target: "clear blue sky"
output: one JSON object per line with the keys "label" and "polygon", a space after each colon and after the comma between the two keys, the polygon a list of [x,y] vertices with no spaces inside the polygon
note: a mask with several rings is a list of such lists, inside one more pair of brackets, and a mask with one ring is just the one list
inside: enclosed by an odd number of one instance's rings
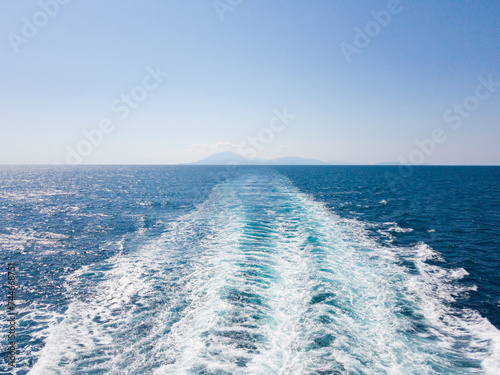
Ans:
{"label": "clear blue sky", "polygon": [[[385,26],[381,26],[371,12],[388,11],[390,1],[254,0],[196,0],[134,1],[72,0],[55,8],[54,0],[26,1],[2,0],[0,16],[0,125],[0,163],[64,163],[72,148],[82,163],[132,163],[165,164],[194,161],[224,149],[244,150],[243,142],[253,136],[267,140],[254,149],[259,158],[298,156],[329,160],[375,163],[411,157],[419,159],[415,141],[429,139],[436,129],[442,129],[438,141],[428,147],[422,162],[432,164],[500,164],[500,86],[493,83],[484,88],[484,81],[500,82],[500,1],[401,1]],[[278,121],[280,132],[269,130],[275,109],[297,115],[285,125]],[[104,118],[109,130],[90,147],[82,132],[97,129]],[[367,47],[356,48],[356,28],[373,34]],[[142,102],[129,104],[130,113],[125,113],[122,95],[130,95],[133,89]],[[168,73],[156,81],[148,75],[148,68]],[[347,58],[341,47],[348,45],[358,49]],[[149,90],[139,87],[145,79]]]}

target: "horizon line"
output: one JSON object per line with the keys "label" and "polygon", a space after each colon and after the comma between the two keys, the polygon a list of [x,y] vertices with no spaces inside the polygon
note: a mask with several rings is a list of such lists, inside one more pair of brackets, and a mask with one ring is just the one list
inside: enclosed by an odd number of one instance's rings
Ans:
{"label": "horizon line", "polygon": [[0,163],[0,166],[40,166],[62,167],[85,166],[190,166],[194,167],[205,166],[232,166],[251,167],[260,166],[264,167],[271,166],[298,166],[321,167],[329,167],[333,166],[346,167],[367,166],[380,167],[397,167],[401,166],[422,167],[500,167],[500,164],[384,164],[384,162],[372,164],[355,163],[345,164],[280,164],[237,164],[230,163],[220,164],[196,164],[192,163],[87,163],[69,164],[59,163],[55,164],[49,163]]}

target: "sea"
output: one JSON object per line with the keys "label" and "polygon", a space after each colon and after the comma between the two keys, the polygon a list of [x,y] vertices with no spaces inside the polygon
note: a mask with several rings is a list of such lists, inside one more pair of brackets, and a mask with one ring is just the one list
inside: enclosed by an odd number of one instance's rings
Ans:
{"label": "sea", "polygon": [[0,272],[1,374],[318,374],[500,374],[500,167],[418,166],[0,166]]}

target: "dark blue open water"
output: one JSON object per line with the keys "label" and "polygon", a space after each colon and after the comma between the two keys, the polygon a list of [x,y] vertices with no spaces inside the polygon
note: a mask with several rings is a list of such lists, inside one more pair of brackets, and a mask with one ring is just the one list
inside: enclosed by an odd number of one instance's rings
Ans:
{"label": "dark blue open water", "polygon": [[7,363],[7,262],[17,263],[17,374],[53,374],[500,374],[500,167],[416,167],[403,179],[396,167],[242,167],[238,168],[190,166],[8,167],[0,167],[0,253],[2,341],[1,373],[12,372]]}

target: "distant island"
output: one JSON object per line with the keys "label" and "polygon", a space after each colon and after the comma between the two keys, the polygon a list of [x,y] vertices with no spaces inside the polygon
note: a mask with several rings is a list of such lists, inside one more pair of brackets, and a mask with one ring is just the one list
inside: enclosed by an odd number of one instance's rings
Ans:
{"label": "distant island", "polygon": [[[272,159],[268,160],[253,158],[246,158],[239,154],[229,151],[212,154],[213,155],[198,161],[190,163],[183,163],[183,165],[225,165],[229,164],[242,165],[367,165],[358,163],[342,161],[331,161],[327,162],[315,159],[296,157],[291,156]],[[377,163],[376,165],[400,165],[396,162]]]}

